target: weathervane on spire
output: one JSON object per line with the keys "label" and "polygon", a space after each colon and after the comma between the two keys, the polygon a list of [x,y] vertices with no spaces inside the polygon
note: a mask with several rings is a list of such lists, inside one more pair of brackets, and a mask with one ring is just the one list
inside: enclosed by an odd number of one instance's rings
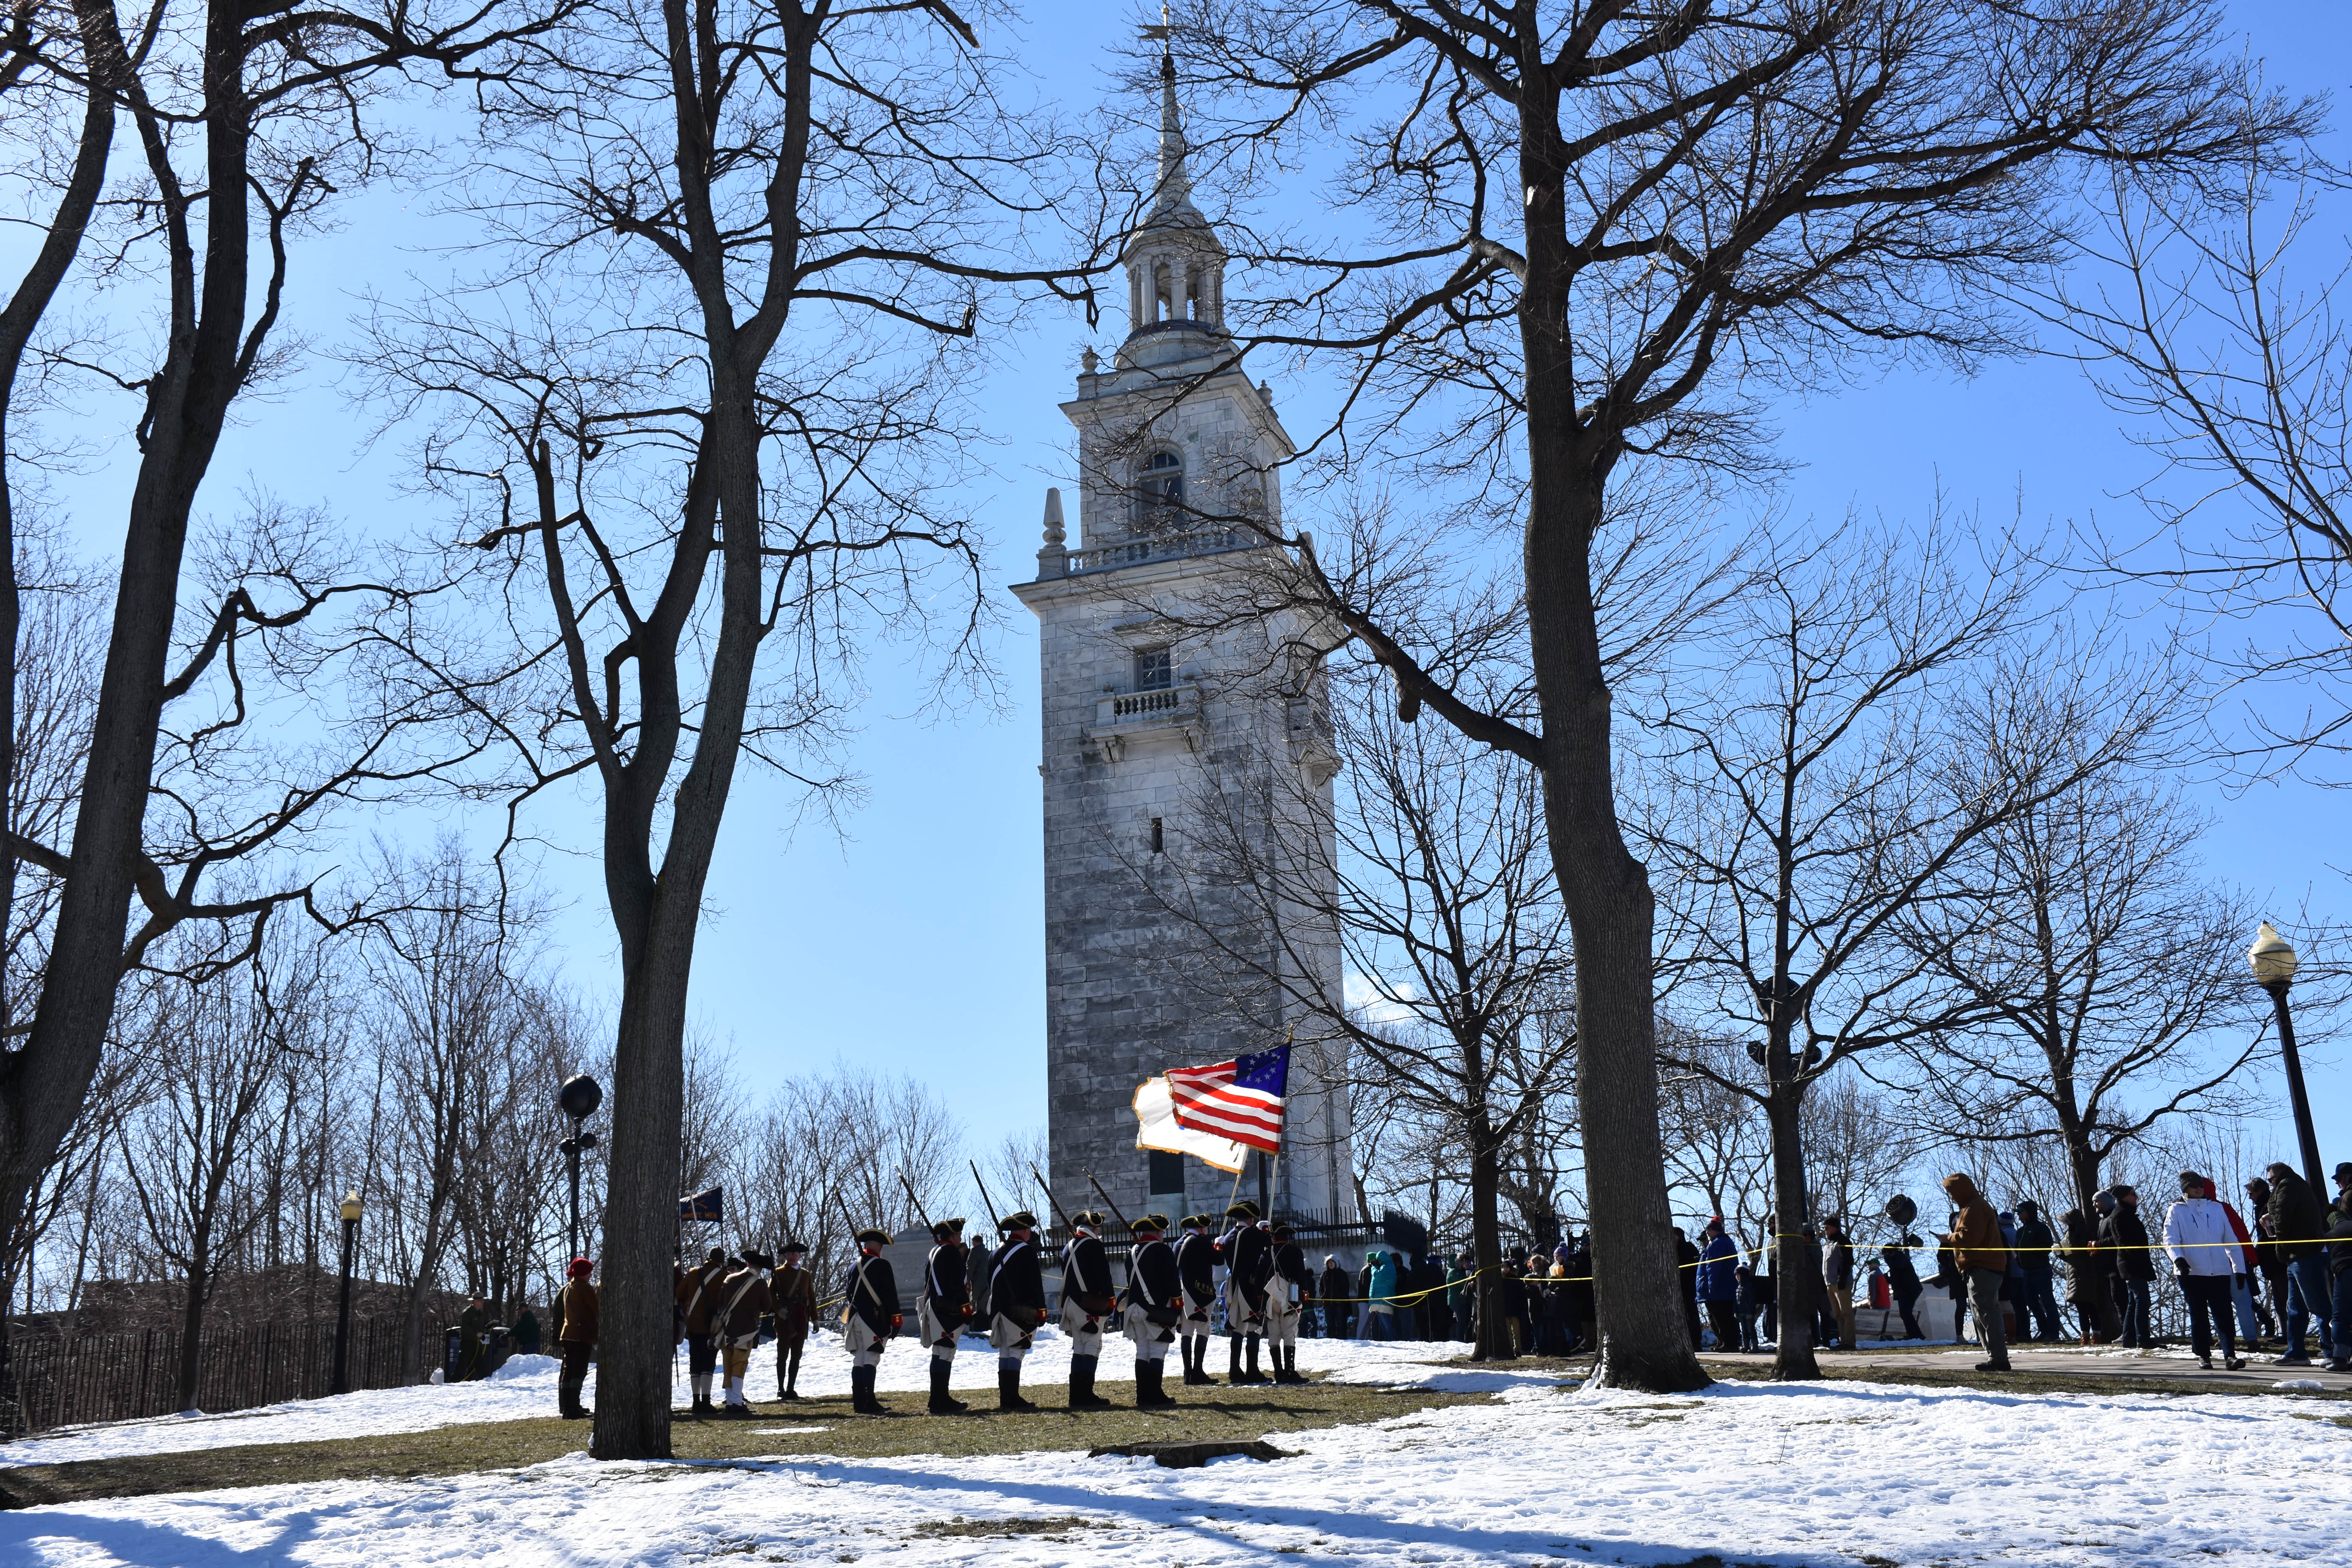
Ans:
{"label": "weathervane on spire", "polygon": [[1163,0],[1161,24],[1141,28],[1142,37],[1162,41],[1160,171],[1154,211],[1160,211],[1181,205],[1189,206],[1191,185],[1184,158],[1189,149],[1183,136],[1175,92],[1176,73],[1172,56],[1172,24],[1167,0]]}

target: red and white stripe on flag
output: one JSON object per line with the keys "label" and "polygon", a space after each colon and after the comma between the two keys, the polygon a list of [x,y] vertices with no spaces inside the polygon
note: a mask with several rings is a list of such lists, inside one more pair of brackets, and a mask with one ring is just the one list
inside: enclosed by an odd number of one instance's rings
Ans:
{"label": "red and white stripe on flag", "polygon": [[1288,1044],[1275,1050],[1201,1067],[1171,1068],[1165,1075],[1173,1101],[1174,1117],[1180,1127],[1216,1135],[1265,1152],[1278,1152],[1284,1122]]}

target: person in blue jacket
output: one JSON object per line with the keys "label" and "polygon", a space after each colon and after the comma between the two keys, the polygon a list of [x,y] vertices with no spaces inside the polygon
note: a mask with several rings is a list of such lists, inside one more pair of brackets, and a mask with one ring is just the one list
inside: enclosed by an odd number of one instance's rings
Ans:
{"label": "person in blue jacket", "polygon": [[1740,1347],[1742,1342],[1738,1315],[1738,1249],[1727,1235],[1722,1216],[1712,1216],[1703,1230],[1696,1293],[1716,1338],[1717,1348],[1725,1352]]}

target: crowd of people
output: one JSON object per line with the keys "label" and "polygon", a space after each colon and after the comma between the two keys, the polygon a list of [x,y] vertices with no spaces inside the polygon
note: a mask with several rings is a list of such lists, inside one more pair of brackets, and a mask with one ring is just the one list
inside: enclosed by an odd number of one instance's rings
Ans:
{"label": "crowd of people", "polygon": [[[2153,1232],[2133,1185],[2116,1184],[2051,1224],[2032,1199],[1998,1211],[1966,1173],[1946,1178],[1950,1226],[1935,1241],[1936,1272],[1922,1279],[1912,1259],[1922,1239],[1906,1233],[1863,1264],[1843,1215],[1748,1248],[1715,1215],[1694,1237],[1673,1233],[1691,1343],[1750,1352],[1778,1343],[1781,1304],[1772,1262],[1800,1263],[1815,1345],[1853,1348],[1858,1300],[1898,1315],[1906,1339],[1926,1338],[1916,1307],[1929,1288],[1948,1290],[1961,1335],[1973,1313],[1985,1371],[2008,1371],[2011,1340],[2152,1347],[2156,1283],[2168,1273],[2185,1305],[2192,1352],[2207,1368],[2275,1339],[2281,1366],[2313,1364],[2307,1334],[2330,1369],[2352,1372],[2352,1161],[2337,1166],[2333,1206],[2283,1162],[2246,1184],[2245,1215],[2204,1174],[2189,1171]],[[1116,1280],[1097,1212],[1069,1215],[1058,1302],[1048,1304],[1037,1218],[1025,1211],[1002,1217],[996,1247],[967,1245],[962,1218],[936,1224],[918,1296],[914,1338],[929,1357],[932,1415],[967,1410],[948,1390],[952,1363],[964,1339],[982,1341],[997,1357],[1000,1410],[1036,1409],[1021,1393],[1021,1367],[1039,1328],[1055,1316],[1072,1343],[1068,1408],[1106,1408],[1093,1385],[1107,1338],[1133,1343],[1138,1407],[1173,1405],[1162,1377],[1169,1351],[1178,1351],[1184,1384],[1210,1384],[1209,1343],[1223,1334],[1231,1384],[1299,1383],[1295,1345],[1301,1333],[1368,1340],[1477,1341],[1482,1294],[1469,1257],[1373,1247],[1353,1272],[1331,1254],[1312,1272],[1291,1229],[1243,1201],[1229,1208],[1221,1230],[1208,1215],[1133,1221],[1125,1283]],[[748,1415],[750,1356],[768,1338],[777,1346],[778,1399],[792,1402],[811,1331],[835,1309],[852,1363],[853,1408],[879,1415],[875,1369],[907,1325],[883,1228],[857,1232],[858,1255],[835,1295],[821,1300],[800,1242],[768,1253],[712,1249],[698,1266],[676,1269],[676,1335],[687,1352],[694,1415]],[[1569,1232],[1553,1248],[1508,1253],[1495,1268],[1491,1346],[1498,1354],[1566,1356],[1597,1347],[1591,1237]],[[562,1415],[585,1417],[581,1391],[596,1339],[597,1298],[590,1259],[577,1258],[555,1305]]]}

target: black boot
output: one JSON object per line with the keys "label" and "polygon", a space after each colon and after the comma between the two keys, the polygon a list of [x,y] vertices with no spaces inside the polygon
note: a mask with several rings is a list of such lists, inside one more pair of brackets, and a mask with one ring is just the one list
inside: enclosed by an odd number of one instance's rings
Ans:
{"label": "black boot", "polygon": [[1137,1409],[1172,1408],[1179,1403],[1164,1391],[1164,1359],[1138,1360],[1136,1365]]}
{"label": "black boot", "polygon": [[1184,1383],[1189,1385],[1212,1385],[1214,1380],[1205,1372],[1205,1361],[1209,1341],[1204,1337],[1194,1337],[1182,1340],[1186,1354]]}
{"label": "black boot", "polygon": [[786,1401],[798,1401],[801,1397],[796,1391],[796,1382],[802,1361],[803,1346],[793,1345],[789,1352],[789,1368],[783,1379],[783,1387],[780,1397]]}
{"label": "black boot", "polygon": [[1261,1336],[1250,1335],[1245,1340],[1246,1367],[1241,1381],[1252,1385],[1266,1384],[1274,1381],[1261,1372],[1259,1365]]}
{"label": "black boot", "polygon": [[1275,1346],[1272,1351],[1275,1363],[1275,1382],[1283,1384],[1297,1384],[1307,1381],[1297,1373],[1295,1366],[1295,1347]]}
{"label": "black boot", "polygon": [[870,1367],[853,1367],[853,1409],[856,1414],[887,1415],[891,1413],[879,1403],[875,1393],[877,1368]]}
{"label": "black boot", "polygon": [[1236,1333],[1229,1339],[1229,1366],[1227,1384],[1239,1387],[1244,1384],[1242,1363],[1243,1357],[1243,1338]]}
{"label": "black boot", "polygon": [[952,1363],[934,1357],[930,1363],[930,1389],[929,1413],[932,1415],[950,1415],[964,1413],[968,1407],[965,1404],[951,1397],[949,1387]]}
{"label": "black boot", "polygon": [[1069,1383],[1068,1407],[1073,1410],[1093,1410],[1109,1408],[1110,1402],[1097,1395],[1093,1388],[1099,1357],[1073,1355],[1072,1359]]}
{"label": "black boot", "polygon": [[1021,1367],[1018,1362],[999,1361],[1000,1413],[1023,1413],[1034,1411],[1039,1407],[1024,1399],[1020,1392]]}

